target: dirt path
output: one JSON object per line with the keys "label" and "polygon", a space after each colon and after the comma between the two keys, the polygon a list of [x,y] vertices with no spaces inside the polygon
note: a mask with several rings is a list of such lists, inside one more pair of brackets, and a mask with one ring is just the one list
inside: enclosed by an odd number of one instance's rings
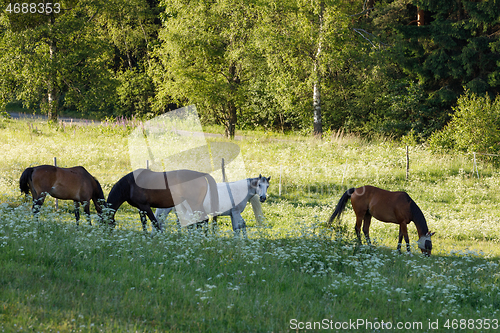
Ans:
{"label": "dirt path", "polygon": [[[58,121],[64,122],[66,124],[89,125],[98,125],[102,123],[103,122],[84,119],[75,118],[67,117],[58,117]],[[34,121],[47,121],[48,117],[45,115],[36,115],[27,113],[9,112],[9,114],[12,118],[17,119],[30,119]]]}

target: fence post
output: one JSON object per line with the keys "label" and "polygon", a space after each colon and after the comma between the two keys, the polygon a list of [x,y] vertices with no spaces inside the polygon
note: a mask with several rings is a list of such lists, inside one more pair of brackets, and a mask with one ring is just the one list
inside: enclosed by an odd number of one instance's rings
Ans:
{"label": "fence post", "polygon": [[[58,210],[58,200],[59,199],[55,198],[55,209]],[[58,158],[54,157],[54,166],[57,167],[57,159]]]}
{"label": "fence post", "polygon": [[224,158],[222,158],[221,168],[222,172],[222,182],[226,182],[225,166],[224,162]]}
{"label": "fence post", "polygon": [[476,161],[476,152],[473,152],[473,168],[472,172],[474,173],[475,170],[478,178],[479,179],[478,169]]}

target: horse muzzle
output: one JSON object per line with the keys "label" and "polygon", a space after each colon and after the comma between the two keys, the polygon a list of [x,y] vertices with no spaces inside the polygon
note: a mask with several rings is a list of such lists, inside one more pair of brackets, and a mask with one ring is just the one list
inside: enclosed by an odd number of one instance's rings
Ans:
{"label": "horse muzzle", "polygon": [[262,203],[266,201],[266,196],[260,196],[260,202]]}
{"label": "horse muzzle", "polygon": [[429,256],[431,255],[431,251],[433,250],[427,250],[421,249],[421,251],[425,256]]}
{"label": "horse muzzle", "polygon": [[432,242],[429,240],[425,240],[425,244],[423,249],[421,248],[422,253],[427,256],[429,256],[431,255],[432,247]]}

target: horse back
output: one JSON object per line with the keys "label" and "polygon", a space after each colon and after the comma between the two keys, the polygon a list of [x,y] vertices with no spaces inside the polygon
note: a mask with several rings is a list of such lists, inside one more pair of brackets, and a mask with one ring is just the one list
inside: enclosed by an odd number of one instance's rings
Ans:
{"label": "horse back", "polygon": [[40,165],[42,166],[35,167],[32,176],[32,183],[37,193],[45,192],[56,198],[64,200],[87,201],[91,199],[94,189],[93,178],[84,167],[79,166],[68,168],[62,168],[49,165]]}
{"label": "horse back", "polygon": [[201,207],[204,198],[208,189],[208,186],[205,173],[189,170],[178,170],[166,172],[156,172],[145,169],[138,169],[128,175],[129,177],[133,177],[130,182],[131,187],[129,203],[134,206],[147,205],[151,207],[162,208],[169,208],[186,201],[197,208]]}

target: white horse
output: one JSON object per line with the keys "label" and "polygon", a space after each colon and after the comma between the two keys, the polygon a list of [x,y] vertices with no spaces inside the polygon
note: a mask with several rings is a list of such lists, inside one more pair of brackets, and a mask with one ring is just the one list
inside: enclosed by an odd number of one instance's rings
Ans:
{"label": "white horse", "polygon": [[[232,224],[233,231],[237,231],[242,229],[246,229],[246,224],[241,215],[245,208],[249,199],[252,204],[257,223],[260,224],[264,218],[260,203],[265,201],[267,197],[267,191],[271,177],[267,178],[260,175],[258,177],[245,179],[234,182],[217,183],[217,187],[219,198],[219,210],[214,217],[214,221],[216,221],[216,216],[230,216]],[[162,215],[167,216],[174,207],[175,209],[181,226],[187,226],[199,222],[196,214],[185,201],[171,208],[158,208],[154,214],[157,219]],[[206,207],[211,207],[210,196],[206,196],[202,206]]]}

